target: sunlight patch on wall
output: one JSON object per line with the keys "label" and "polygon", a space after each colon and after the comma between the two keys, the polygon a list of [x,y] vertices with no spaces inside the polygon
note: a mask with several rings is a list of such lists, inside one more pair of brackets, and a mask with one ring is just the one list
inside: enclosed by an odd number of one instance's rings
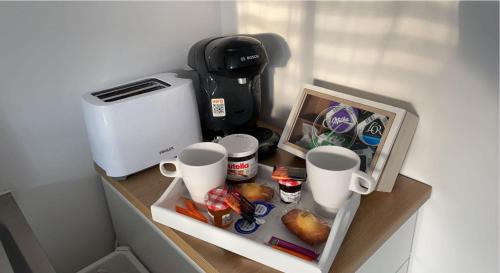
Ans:
{"label": "sunlight patch on wall", "polygon": [[291,52],[291,56],[285,67],[274,68],[273,82],[272,82],[274,93],[279,95],[273,99],[278,103],[274,103],[271,111],[271,116],[284,118],[288,113],[288,109],[295,99],[306,77],[311,78],[312,71],[304,72],[304,62],[306,47],[304,39],[305,35],[304,30],[306,11],[305,5],[309,3],[293,2],[236,2],[236,9],[238,20],[238,24],[237,29],[238,33],[258,34],[263,33],[276,33],[285,39]]}
{"label": "sunlight patch on wall", "polygon": [[329,2],[321,2],[316,5],[315,14],[315,30],[313,48],[314,55],[313,74],[315,78],[361,89],[370,90],[381,88],[390,92],[397,92],[396,88],[400,88],[407,79],[435,77],[444,66],[456,47],[459,37],[457,26],[457,11],[458,3],[439,4],[437,8],[433,10],[432,19],[420,6],[413,3],[404,4],[386,3],[373,3],[364,5],[342,2],[333,3]]}
{"label": "sunlight patch on wall", "polygon": [[445,44],[456,45],[458,41],[458,30],[451,28],[447,25],[439,23],[427,21],[423,19],[419,18],[400,18],[397,23],[395,30],[395,34],[396,33],[401,36],[406,36],[410,37],[414,39],[420,39],[438,43]]}
{"label": "sunlight patch on wall", "polygon": [[242,33],[276,33],[285,39],[291,51],[291,56],[286,66],[275,69],[272,81],[274,98],[271,115],[280,119],[285,119],[288,112],[304,82],[309,83],[315,78],[369,91],[379,89],[397,97],[408,81],[428,80],[438,76],[456,50],[459,39],[458,24],[458,2],[430,2],[425,4],[410,2],[370,2],[364,3],[342,2],[236,2],[237,22],[237,32]]}
{"label": "sunlight patch on wall", "polygon": [[439,60],[434,59],[429,57],[396,50],[388,50],[380,63],[381,65],[389,67],[395,67],[405,71],[429,75],[433,75],[442,65]]}
{"label": "sunlight patch on wall", "polygon": [[364,48],[358,49],[346,46],[342,46],[330,45],[323,43],[314,43],[314,52],[316,52],[316,56],[321,56],[321,58],[327,61],[332,61],[341,62],[349,64],[371,65],[375,63],[379,60],[381,56],[380,52],[373,48]]}
{"label": "sunlight patch on wall", "polygon": [[[372,16],[356,17],[348,17],[338,14],[320,13],[316,15],[316,29],[320,31],[330,31],[363,35],[375,36],[387,33],[390,29],[393,22],[393,19],[389,17]],[[362,27],[364,26],[370,26],[368,27]]]}

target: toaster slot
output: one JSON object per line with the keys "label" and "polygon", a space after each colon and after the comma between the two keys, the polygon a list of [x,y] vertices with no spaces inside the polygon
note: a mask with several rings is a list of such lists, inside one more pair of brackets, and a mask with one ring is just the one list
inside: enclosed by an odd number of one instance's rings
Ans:
{"label": "toaster slot", "polygon": [[112,88],[92,93],[92,95],[100,99],[105,102],[111,102],[134,96],[146,93],[165,88],[171,85],[157,79],[147,79]]}

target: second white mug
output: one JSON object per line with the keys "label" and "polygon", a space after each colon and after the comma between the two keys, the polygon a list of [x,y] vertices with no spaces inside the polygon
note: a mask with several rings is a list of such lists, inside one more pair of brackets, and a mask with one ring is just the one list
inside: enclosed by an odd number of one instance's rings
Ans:
{"label": "second white mug", "polygon": [[[168,160],[161,161],[159,165],[160,170],[163,175],[169,177],[182,177],[183,180],[193,200],[199,204],[203,204],[205,194],[210,190],[216,187],[224,186],[227,174],[228,155],[226,150],[221,144],[206,142],[193,144],[187,147],[179,154],[177,158]],[[176,166],[176,171],[168,171],[164,166],[168,164],[172,164]]]}
{"label": "second white mug", "polygon": [[306,155],[306,160],[307,178],[315,203],[321,207],[319,208],[327,213],[336,213],[347,199],[348,199],[353,191],[362,194],[368,194],[374,191],[377,182],[369,175],[359,170],[360,164],[360,158],[356,153],[344,147],[332,146],[320,146],[309,151]]}

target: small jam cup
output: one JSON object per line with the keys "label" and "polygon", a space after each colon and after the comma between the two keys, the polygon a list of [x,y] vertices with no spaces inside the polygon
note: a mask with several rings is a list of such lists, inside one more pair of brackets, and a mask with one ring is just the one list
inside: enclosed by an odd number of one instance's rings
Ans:
{"label": "small jam cup", "polygon": [[224,199],[228,192],[226,187],[217,187],[207,192],[205,196],[205,204],[207,208],[209,217],[212,223],[216,226],[222,228],[226,228],[230,226],[233,221],[233,217],[232,210],[224,201]]}
{"label": "small jam cup", "polygon": [[299,202],[301,197],[301,193],[302,181],[299,181],[291,179],[286,179],[288,180],[278,180],[279,186],[280,198],[282,202],[288,204],[293,203],[297,203]]}

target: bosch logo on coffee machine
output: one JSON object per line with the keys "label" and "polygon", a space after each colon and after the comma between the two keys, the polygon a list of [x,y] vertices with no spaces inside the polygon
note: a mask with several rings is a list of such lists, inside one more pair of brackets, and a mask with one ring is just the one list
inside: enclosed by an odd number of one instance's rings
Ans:
{"label": "bosch logo on coffee machine", "polygon": [[239,59],[243,62],[248,61],[246,60],[251,60],[260,58],[261,57],[257,54],[253,54],[255,55],[243,56]]}

